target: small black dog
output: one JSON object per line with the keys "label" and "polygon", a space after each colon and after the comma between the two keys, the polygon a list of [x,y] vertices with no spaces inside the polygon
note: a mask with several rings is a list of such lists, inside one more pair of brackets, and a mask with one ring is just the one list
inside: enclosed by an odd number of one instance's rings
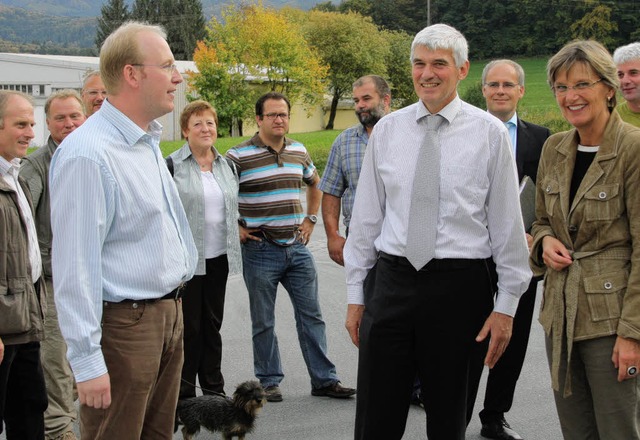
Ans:
{"label": "small black dog", "polygon": [[184,440],[191,440],[195,434],[199,432],[201,426],[212,432],[220,431],[225,440],[230,440],[234,437],[243,440],[246,433],[250,433],[253,429],[256,416],[266,402],[264,390],[258,381],[247,381],[238,385],[232,399],[219,395],[206,395],[185,399],[178,402],[177,411],[179,422],[183,424],[182,432]]}

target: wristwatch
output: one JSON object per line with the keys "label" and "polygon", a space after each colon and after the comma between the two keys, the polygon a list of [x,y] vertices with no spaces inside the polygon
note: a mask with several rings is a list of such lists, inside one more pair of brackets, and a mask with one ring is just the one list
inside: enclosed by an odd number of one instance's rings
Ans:
{"label": "wristwatch", "polygon": [[308,215],[305,217],[311,221],[311,223],[316,224],[318,220],[318,219],[317,215]]}

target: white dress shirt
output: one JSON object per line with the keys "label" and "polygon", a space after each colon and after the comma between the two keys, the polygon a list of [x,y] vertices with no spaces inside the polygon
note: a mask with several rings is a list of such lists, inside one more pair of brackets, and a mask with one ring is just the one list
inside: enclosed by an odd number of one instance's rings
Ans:
{"label": "white dress shirt", "polygon": [[[528,252],[519,202],[517,173],[506,128],[499,119],[456,98],[438,113],[446,120],[438,130],[441,149],[440,176],[440,197],[435,258],[483,259],[493,256],[498,272],[498,294],[494,310],[514,316],[521,295],[527,288],[531,275],[528,263]],[[422,101],[387,115],[377,123],[370,138],[362,167],[349,236],[344,251],[349,304],[363,304],[363,282],[370,268],[375,264],[378,251],[405,257],[412,184],[415,172],[421,171],[417,159],[425,134],[427,110]]]}
{"label": "white dress shirt", "polygon": [[19,210],[23,220],[27,228],[28,252],[31,269],[32,282],[35,283],[40,277],[42,273],[42,262],[37,235],[35,223],[32,211],[25,194],[18,180],[20,165],[20,159],[16,158],[10,161],[0,156],[0,174],[8,185],[16,192],[19,205]]}

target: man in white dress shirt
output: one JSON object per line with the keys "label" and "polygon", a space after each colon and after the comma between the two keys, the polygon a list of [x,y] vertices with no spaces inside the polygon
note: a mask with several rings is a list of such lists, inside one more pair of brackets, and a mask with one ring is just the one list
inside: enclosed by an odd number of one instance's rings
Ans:
{"label": "man in white dress shirt", "polygon": [[[411,48],[412,75],[419,102],[384,117],[373,130],[362,167],[349,236],[345,248],[345,266],[347,271],[348,305],[346,326],[353,341],[359,348],[358,388],[355,439],[401,439],[404,431],[414,377],[419,374],[425,399],[428,439],[464,440],[467,402],[470,373],[485,366],[493,367],[509,343],[514,312],[531,276],[528,264],[528,252],[518,198],[518,182],[507,131],[501,122],[486,112],[461,101],[457,94],[457,83],[466,77],[469,67],[467,43],[463,35],[447,25],[438,24],[426,28],[416,35]],[[413,219],[426,224],[421,218],[411,218],[415,173],[439,191],[436,220],[424,226],[424,234],[411,233]],[[435,237],[434,257],[421,267],[414,267],[407,258],[407,250],[429,232]],[[438,152],[440,176],[427,175],[430,157],[418,160],[423,143]],[[437,119],[436,140],[427,131],[428,117]],[[497,265],[498,293],[494,303]]]}

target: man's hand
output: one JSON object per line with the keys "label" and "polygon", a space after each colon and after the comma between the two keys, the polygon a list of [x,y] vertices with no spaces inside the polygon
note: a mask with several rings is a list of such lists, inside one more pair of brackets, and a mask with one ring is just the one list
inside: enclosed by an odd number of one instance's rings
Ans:
{"label": "man's hand", "polygon": [[557,271],[560,271],[572,264],[572,259],[566,247],[557,239],[549,235],[544,237],[542,240],[542,246],[543,250],[542,257],[546,266]]}
{"label": "man's hand", "polygon": [[489,368],[493,368],[504,352],[508,345],[512,334],[513,318],[505,314],[497,312],[492,312],[485,322],[483,327],[477,336],[475,341],[480,342],[484,341],[487,336],[490,335],[490,340],[488,350],[484,362]]}
{"label": "man's hand", "polygon": [[356,347],[359,347],[359,331],[362,318],[364,310],[364,305],[354,304],[348,304],[347,315],[345,325],[346,328],[352,341]]}
{"label": "man's hand", "polygon": [[533,236],[527,233],[526,234],[526,239],[529,253],[531,253],[531,251],[533,243]]}
{"label": "man's hand", "polygon": [[105,374],[96,378],[86,381],[77,383],[78,396],[81,404],[98,409],[105,409],[109,407],[111,403],[110,382],[110,378],[108,373]]}
{"label": "man's hand", "polygon": [[346,241],[346,239],[336,233],[336,235],[327,238],[327,245],[330,258],[339,265],[344,266],[343,251]]}
{"label": "man's hand", "polygon": [[299,226],[296,232],[296,237],[297,241],[301,242],[302,244],[307,245],[310,240],[311,235],[313,232],[315,224],[305,217],[303,221]]}
{"label": "man's hand", "polygon": [[1,338],[0,339],[0,364],[2,363],[4,355],[4,345]]}
{"label": "man's hand", "polygon": [[252,233],[257,232],[261,231],[260,230],[256,228],[246,228],[242,226],[239,226],[239,236],[241,243],[245,243],[247,240],[262,241],[261,238],[254,235],[252,235]]}
{"label": "man's hand", "polygon": [[612,355],[612,360],[614,367],[618,369],[618,381],[621,382],[625,380],[634,378],[638,376],[638,372],[633,375],[628,375],[628,368],[632,366],[636,366],[636,369],[640,368],[640,342],[633,339],[617,336]]}

